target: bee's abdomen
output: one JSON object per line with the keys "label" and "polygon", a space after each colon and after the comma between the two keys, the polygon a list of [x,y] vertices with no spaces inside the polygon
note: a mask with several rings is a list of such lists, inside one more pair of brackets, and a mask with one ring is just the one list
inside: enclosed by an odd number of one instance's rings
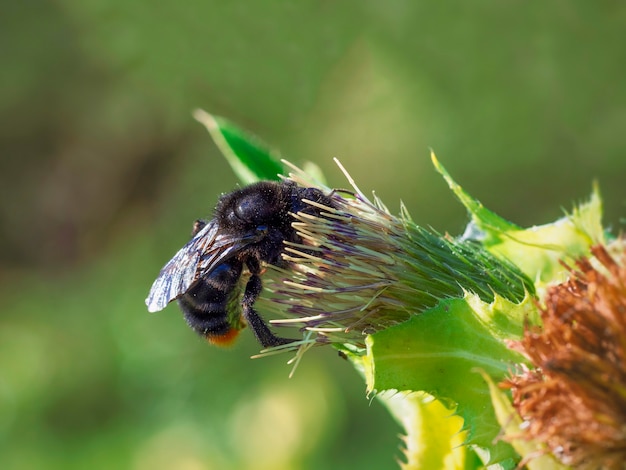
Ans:
{"label": "bee's abdomen", "polygon": [[239,280],[242,270],[241,263],[234,260],[222,264],[207,276],[198,280],[187,292],[178,299],[179,305],[189,326],[198,333],[213,343],[222,345],[230,343],[237,335],[239,328],[233,328],[228,311],[231,298]]}
{"label": "bee's abdomen", "polygon": [[[230,328],[227,319],[226,303],[215,299],[209,299],[205,298],[202,302],[197,302],[198,299],[189,294],[184,294],[178,301],[180,307],[189,326],[203,336],[212,335],[219,335],[227,333]],[[222,293],[215,292],[220,295]]]}

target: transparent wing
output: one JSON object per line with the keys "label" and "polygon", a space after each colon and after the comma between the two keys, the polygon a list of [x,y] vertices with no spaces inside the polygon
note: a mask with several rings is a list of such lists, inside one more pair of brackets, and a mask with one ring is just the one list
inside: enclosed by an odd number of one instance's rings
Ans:
{"label": "transparent wing", "polygon": [[175,255],[162,269],[153,284],[145,302],[150,312],[156,312],[162,310],[173,300],[185,293],[197,279],[208,274],[220,264],[238,252],[246,243],[241,239],[237,239],[219,233],[219,228],[215,220],[211,220],[183,247]]}

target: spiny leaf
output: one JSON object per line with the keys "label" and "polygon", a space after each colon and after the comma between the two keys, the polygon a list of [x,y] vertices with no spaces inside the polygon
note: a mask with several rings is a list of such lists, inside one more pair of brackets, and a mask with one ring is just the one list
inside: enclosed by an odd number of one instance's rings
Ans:
{"label": "spiny leaf", "polygon": [[[502,299],[488,305],[469,293],[466,299],[449,299],[401,324],[386,329],[369,336],[367,340],[367,358],[362,362],[369,390],[379,392],[387,390],[408,391],[424,391],[452,407],[457,406],[456,413],[464,418],[468,444],[489,450],[489,463],[512,461],[517,455],[506,442],[493,443],[501,430],[491,404],[488,386],[476,371],[479,367],[497,380],[505,377],[512,364],[524,362],[524,358],[508,348],[501,339],[513,326],[506,323],[500,330],[493,318],[508,317],[512,319],[519,306],[513,303],[504,303]],[[520,335],[523,328],[523,319],[519,318],[514,329]],[[478,315],[476,309],[484,310]]]}
{"label": "spiny leaf", "polygon": [[601,223],[602,211],[602,202],[596,185],[589,201],[573,209],[572,213],[552,223],[525,229],[507,221],[484,207],[480,202],[472,197],[457,184],[433,154],[431,156],[435,168],[444,178],[453,192],[470,213],[472,220],[466,231],[465,238],[474,238],[493,254],[511,261],[527,275],[536,281],[537,287],[566,278],[567,270],[560,264],[564,260],[572,260],[589,254],[590,246],[604,242],[604,234]]}

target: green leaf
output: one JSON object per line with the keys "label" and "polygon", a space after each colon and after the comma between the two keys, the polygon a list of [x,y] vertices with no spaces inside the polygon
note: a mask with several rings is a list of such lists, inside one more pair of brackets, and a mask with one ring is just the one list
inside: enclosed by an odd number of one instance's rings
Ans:
{"label": "green leaf", "polygon": [[388,390],[405,391],[424,391],[456,411],[464,420],[467,433],[466,444],[482,449],[481,454],[488,464],[499,463],[505,467],[512,465],[516,458],[516,454],[509,444],[496,439],[501,429],[493,410],[488,386],[476,370],[483,370],[496,381],[503,379],[513,364],[524,362],[524,357],[508,348],[502,339],[519,337],[523,331],[524,315],[532,302],[529,297],[520,305],[499,298],[490,304],[483,302],[476,296],[468,294],[466,298],[446,300],[405,322],[370,335],[367,339],[367,353],[362,364],[369,390],[377,393]]}
{"label": "green leaf", "polygon": [[225,119],[208,113],[199,109],[194,112],[194,118],[205,126],[237,176],[242,183],[247,185],[262,180],[279,180],[278,176],[283,170],[281,163],[273,154],[271,150],[258,138],[247,133]]}

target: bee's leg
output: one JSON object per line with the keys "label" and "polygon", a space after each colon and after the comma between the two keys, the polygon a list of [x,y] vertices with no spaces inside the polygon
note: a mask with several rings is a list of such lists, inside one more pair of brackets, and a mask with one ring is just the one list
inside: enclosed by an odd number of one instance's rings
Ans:
{"label": "bee's leg", "polygon": [[262,291],[262,284],[260,274],[260,267],[258,261],[253,259],[247,262],[248,267],[251,273],[251,276],[246,286],[242,301],[242,315],[252,330],[259,343],[265,348],[274,347],[290,343],[295,340],[275,336],[264,321],[255,310],[253,306]]}

